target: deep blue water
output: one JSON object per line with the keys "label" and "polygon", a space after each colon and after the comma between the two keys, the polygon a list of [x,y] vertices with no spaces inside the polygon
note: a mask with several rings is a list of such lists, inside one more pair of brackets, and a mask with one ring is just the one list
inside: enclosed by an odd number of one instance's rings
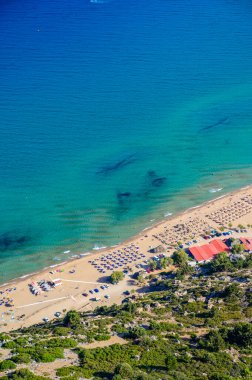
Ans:
{"label": "deep blue water", "polygon": [[252,7],[250,1],[218,0],[120,0],[91,2],[87,0],[35,1],[0,0],[0,253],[0,282],[30,272],[68,256],[64,251],[69,249],[73,252],[89,251],[96,245],[107,246],[118,242],[150,224],[150,220],[161,218],[168,212],[175,212],[216,196],[209,189],[223,187],[223,192],[251,183],[252,152],[251,148],[252,116]]}

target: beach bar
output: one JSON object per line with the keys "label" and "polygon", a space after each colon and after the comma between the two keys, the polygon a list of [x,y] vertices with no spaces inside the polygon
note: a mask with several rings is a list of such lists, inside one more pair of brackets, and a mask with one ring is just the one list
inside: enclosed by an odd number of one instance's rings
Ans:
{"label": "beach bar", "polygon": [[201,262],[208,261],[212,260],[215,256],[216,255],[222,252],[229,252],[229,248],[228,247],[222,240],[218,239],[215,239],[208,244],[207,244],[200,246],[198,246],[190,247],[189,250],[191,254],[197,262]]}

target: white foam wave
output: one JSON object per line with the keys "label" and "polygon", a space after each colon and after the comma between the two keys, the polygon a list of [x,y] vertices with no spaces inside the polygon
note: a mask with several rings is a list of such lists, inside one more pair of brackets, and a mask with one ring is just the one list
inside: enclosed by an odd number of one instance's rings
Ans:
{"label": "white foam wave", "polygon": [[101,246],[95,245],[93,248],[93,250],[99,250],[107,248],[106,246]]}
{"label": "white foam wave", "polygon": [[210,194],[211,193],[215,193],[220,191],[224,189],[222,188],[213,188],[209,189]]}
{"label": "white foam wave", "polygon": [[60,261],[62,259],[58,257],[54,257],[53,260],[56,261]]}
{"label": "white foam wave", "polygon": [[168,217],[173,215],[173,213],[169,212],[167,213],[166,214],[165,212],[164,217]]}

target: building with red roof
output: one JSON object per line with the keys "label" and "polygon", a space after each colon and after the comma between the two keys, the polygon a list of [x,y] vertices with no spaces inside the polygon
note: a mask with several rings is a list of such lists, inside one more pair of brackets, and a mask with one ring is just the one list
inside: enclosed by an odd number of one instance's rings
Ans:
{"label": "building with red roof", "polygon": [[243,237],[241,237],[240,240],[241,242],[244,246],[246,251],[252,251],[252,239],[247,238]]}
{"label": "building with red roof", "polygon": [[198,246],[190,247],[189,250],[192,255],[197,262],[200,262],[212,260],[216,255],[222,252],[229,252],[229,248],[228,247],[222,240],[218,239],[214,239],[209,244],[201,245],[203,246]]}

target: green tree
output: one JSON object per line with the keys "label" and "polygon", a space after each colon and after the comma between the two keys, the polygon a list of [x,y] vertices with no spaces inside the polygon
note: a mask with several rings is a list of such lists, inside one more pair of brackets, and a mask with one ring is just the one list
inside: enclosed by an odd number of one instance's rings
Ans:
{"label": "green tree", "polygon": [[177,277],[179,277],[183,278],[184,276],[189,274],[193,272],[193,268],[187,263],[183,264],[179,267],[179,268],[176,273],[177,273]]}
{"label": "green tree", "polygon": [[142,338],[142,337],[146,336],[146,333],[145,329],[139,326],[135,326],[137,327],[132,327],[129,331],[129,338],[136,339]]}
{"label": "green tree", "polygon": [[244,252],[245,250],[245,248],[243,244],[238,243],[233,245],[231,251],[232,249],[232,253],[236,254],[240,254]]}
{"label": "green tree", "polygon": [[230,270],[234,267],[233,266],[226,252],[222,252],[215,256],[210,265],[211,271],[214,272],[221,272]]}
{"label": "green tree", "polygon": [[204,348],[205,346],[208,350],[216,352],[221,350],[225,349],[225,342],[223,338],[219,332],[214,330],[212,331],[210,331],[205,337],[205,341],[202,343]]}
{"label": "green tree", "polygon": [[184,250],[182,249],[179,250],[174,252],[172,256],[172,257],[174,264],[180,267],[184,265],[188,262],[188,256]]}
{"label": "green tree", "polygon": [[168,257],[162,257],[159,262],[159,266],[161,269],[165,269],[165,268],[173,263],[173,262],[172,258]]}
{"label": "green tree", "polygon": [[137,305],[135,303],[129,302],[125,304],[123,308],[123,310],[124,310],[130,313],[131,314],[135,314],[135,313],[137,309]]}
{"label": "green tree", "polygon": [[122,380],[122,378],[120,374],[115,374],[112,379],[113,380]]}
{"label": "green tree", "polygon": [[64,326],[67,327],[75,327],[79,325],[80,323],[80,316],[78,312],[74,310],[70,310],[66,315],[63,321]]}
{"label": "green tree", "polygon": [[26,363],[26,364],[30,362],[31,358],[29,354],[25,353],[21,353],[18,355],[13,357],[12,359],[14,362],[19,364],[20,363]]}
{"label": "green tree", "polygon": [[145,281],[145,277],[144,279],[143,273],[139,272],[138,273],[136,276],[136,280],[139,284],[143,284]]}
{"label": "green tree", "polygon": [[178,365],[177,360],[175,356],[171,354],[168,354],[166,357],[165,361],[166,367],[168,371],[176,370],[176,369]]}
{"label": "green tree", "polygon": [[122,379],[126,379],[130,378],[131,379],[134,373],[132,367],[127,363],[119,363],[115,368],[115,372],[114,370],[115,375],[120,375]]}
{"label": "green tree", "polygon": [[150,260],[149,262],[149,266],[150,270],[156,270],[157,268],[157,262],[154,260]]}
{"label": "green tree", "polygon": [[11,369],[15,369],[16,367],[15,363],[11,360],[5,360],[1,362],[0,363],[0,371],[3,371]]}
{"label": "green tree", "polygon": [[20,380],[24,379],[25,380],[49,380],[49,378],[41,376],[34,375],[34,374],[27,369],[23,368],[16,371],[14,373],[8,374],[8,379],[16,380]]}
{"label": "green tree", "polygon": [[119,271],[115,271],[111,274],[110,278],[110,282],[113,284],[117,284],[119,281],[123,280],[124,276],[123,272]]}
{"label": "green tree", "polygon": [[242,347],[250,348],[252,345],[252,325],[249,323],[238,323],[233,329],[229,331],[228,336],[228,340],[232,345],[232,343]]}
{"label": "green tree", "polygon": [[229,376],[229,375],[219,373],[215,373],[210,375],[210,380],[231,380],[234,378]]}
{"label": "green tree", "polygon": [[236,297],[236,298],[240,296],[241,294],[241,290],[238,284],[237,283],[233,283],[231,284],[225,288],[223,292],[223,296],[230,299]]}

